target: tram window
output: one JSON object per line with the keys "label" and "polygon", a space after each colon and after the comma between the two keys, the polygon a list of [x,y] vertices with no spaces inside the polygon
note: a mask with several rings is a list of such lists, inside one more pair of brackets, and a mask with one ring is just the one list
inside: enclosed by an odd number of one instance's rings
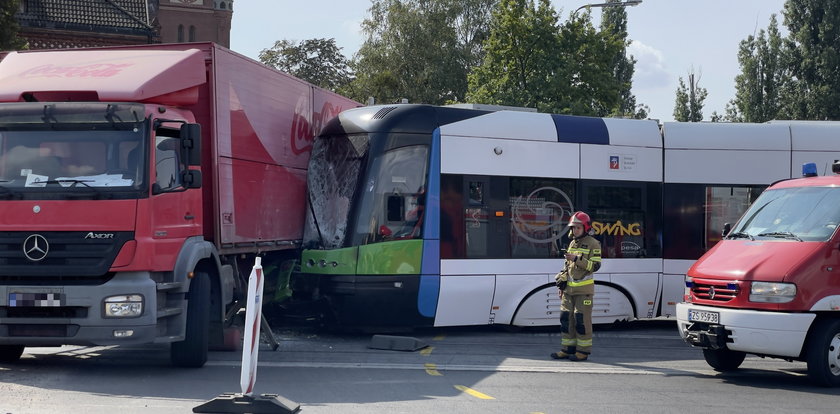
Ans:
{"label": "tram window", "polygon": [[465,248],[465,210],[463,207],[463,202],[464,196],[462,187],[463,179],[463,175],[455,175],[443,174],[441,178],[440,211],[440,257],[443,259],[449,259],[462,258],[466,257]]}
{"label": "tram window", "polygon": [[583,197],[581,209],[589,213],[593,221],[593,229],[602,246],[602,255],[606,258],[628,258],[661,257],[661,244],[660,240],[661,228],[660,218],[661,192],[659,183],[584,181],[582,185]]}
{"label": "tram window", "polygon": [[[720,238],[720,234],[724,223],[729,222],[734,224],[743,213],[767,186],[728,186],[722,185],[712,186],[701,184],[676,184],[670,183],[664,185],[663,196],[664,215],[663,230],[664,259],[683,259],[696,260],[712,247]],[[731,206],[724,205],[731,202]]]}
{"label": "tram window", "polygon": [[707,250],[714,246],[720,239],[724,223],[735,223],[762,191],[764,187],[709,186],[706,190],[704,208],[705,213],[704,222],[705,228],[704,249]]}
{"label": "tram window", "polygon": [[[373,160],[362,194],[355,227],[353,246],[377,242],[420,238],[422,231],[422,207],[425,203],[426,171],[428,160],[428,147],[421,145],[414,145],[389,150]],[[411,207],[412,211],[406,212],[407,207]],[[406,199],[411,203],[407,206]]]}
{"label": "tram window", "polygon": [[481,182],[469,182],[469,205],[484,205],[483,183]]}
{"label": "tram window", "polygon": [[569,245],[566,224],[574,209],[575,189],[575,180],[511,177],[510,182],[510,192],[509,196],[511,225],[510,230],[511,258],[545,258],[557,256],[556,245],[561,247]]}

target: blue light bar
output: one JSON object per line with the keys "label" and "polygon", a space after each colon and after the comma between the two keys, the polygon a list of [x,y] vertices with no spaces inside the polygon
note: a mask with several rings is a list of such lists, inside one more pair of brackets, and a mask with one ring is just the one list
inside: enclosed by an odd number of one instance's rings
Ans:
{"label": "blue light bar", "polygon": [[812,177],[817,176],[817,171],[816,164],[814,163],[806,163],[802,165],[802,176],[805,177]]}

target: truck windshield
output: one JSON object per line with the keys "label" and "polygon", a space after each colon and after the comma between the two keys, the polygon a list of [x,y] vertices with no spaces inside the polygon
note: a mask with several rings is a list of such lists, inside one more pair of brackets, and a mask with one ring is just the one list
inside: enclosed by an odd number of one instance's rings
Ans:
{"label": "truck windshield", "polygon": [[759,239],[772,238],[796,241],[826,241],[833,235],[840,223],[840,209],[836,209],[840,202],[840,188],[832,187],[801,187],[797,188],[785,188],[765,191],[752,205],[729,234],[729,238],[743,237]]}
{"label": "truck windshield", "polygon": [[142,106],[122,105],[131,109],[116,109],[117,105],[99,104],[59,104],[28,103],[24,104],[0,104],[0,185],[5,189],[0,195],[17,194],[22,198],[37,197],[49,193],[56,194],[93,191],[99,194],[111,191],[139,190],[145,175],[144,161],[145,155],[143,150],[146,132]]}

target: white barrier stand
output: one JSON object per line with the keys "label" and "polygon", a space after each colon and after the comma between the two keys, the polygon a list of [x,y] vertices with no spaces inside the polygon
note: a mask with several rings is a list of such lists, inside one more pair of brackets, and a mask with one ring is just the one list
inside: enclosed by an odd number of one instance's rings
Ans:
{"label": "white barrier stand", "polygon": [[256,375],[260,340],[262,299],[263,294],[264,280],[260,257],[256,257],[255,264],[249,277],[248,284],[247,301],[245,321],[245,331],[240,379],[241,393],[248,396],[252,395],[254,383],[256,379]]}
{"label": "white barrier stand", "polygon": [[225,393],[216,398],[193,409],[193,413],[258,413],[263,414],[284,413],[296,413],[300,411],[300,405],[275,394],[263,394],[256,397],[252,396],[257,370],[262,318],[262,303],[264,280],[260,257],[256,257],[248,282],[248,289],[246,303],[245,329],[240,380],[241,393]]}

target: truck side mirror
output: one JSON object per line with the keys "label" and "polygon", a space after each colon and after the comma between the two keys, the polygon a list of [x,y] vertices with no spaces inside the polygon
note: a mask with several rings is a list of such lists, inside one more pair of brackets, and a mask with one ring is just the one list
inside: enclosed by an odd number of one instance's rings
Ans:
{"label": "truck side mirror", "polygon": [[731,223],[724,223],[723,229],[722,232],[722,237],[725,237],[730,233],[731,229]]}
{"label": "truck side mirror", "polygon": [[199,124],[194,124],[186,123],[181,125],[180,132],[180,138],[184,160],[184,164],[190,166],[200,166],[201,162],[201,128]]}
{"label": "truck side mirror", "polygon": [[202,184],[202,176],[201,171],[195,170],[186,170],[181,172],[181,175],[183,186],[188,189],[193,188],[201,188]]}

